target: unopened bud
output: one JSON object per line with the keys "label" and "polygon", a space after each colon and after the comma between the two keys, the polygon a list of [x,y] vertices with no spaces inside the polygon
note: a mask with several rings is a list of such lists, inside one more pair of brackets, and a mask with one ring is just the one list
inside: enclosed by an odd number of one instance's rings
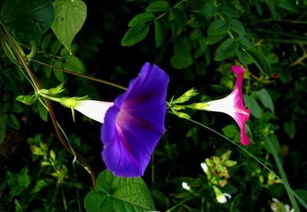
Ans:
{"label": "unopened bud", "polygon": [[64,97],[60,99],[60,103],[66,107],[71,108],[75,108],[78,104],[78,99],[77,99],[73,97],[71,98]]}

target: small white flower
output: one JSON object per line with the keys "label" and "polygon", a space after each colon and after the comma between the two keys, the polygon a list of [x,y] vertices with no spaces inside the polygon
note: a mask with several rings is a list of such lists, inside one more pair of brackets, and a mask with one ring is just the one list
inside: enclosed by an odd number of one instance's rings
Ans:
{"label": "small white flower", "polygon": [[201,162],[201,166],[204,172],[207,173],[208,171],[208,167],[204,161],[202,164]]}
{"label": "small white flower", "polygon": [[214,186],[213,187],[216,197],[217,201],[222,204],[226,203],[228,200],[229,199],[231,198],[231,195],[227,193],[222,193],[222,192],[218,187]]}
{"label": "small white flower", "polygon": [[216,196],[217,201],[222,204],[226,203],[228,200],[229,199],[231,198],[231,195],[227,193],[221,193],[220,195]]}
{"label": "small white flower", "polygon": [[226,203],[227,201],[226,197],[222,194],[218,196],[216,196],[217,201],[222,204]]}
{"label": "small white flower", "polygon": [[187,182],[182,182],[182,188],[189,191],[191,188],[188,184]]}

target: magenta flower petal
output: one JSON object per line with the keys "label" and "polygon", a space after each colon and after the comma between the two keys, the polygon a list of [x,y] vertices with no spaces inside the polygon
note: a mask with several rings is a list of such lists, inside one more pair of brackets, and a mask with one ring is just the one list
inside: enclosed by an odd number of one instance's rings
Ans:
{"label": "magenta flower petal", "polygon": [[243,67],[237,66],[232,66],[231,68],[232,70],[236,76],[236,81],[235,86],[233,90],[229,95],[224,98],[217,100],[207,102],[206,110],[218,112],[222,112],[227,114],[234,118],[238,125],[240,129],[240,138],[241,142],[243,145],[247,145],[251,142],[247,135],[245,131],[245,124],[248,119],[249,119],[250,111],[246,108],[245,107],[243,101],[242,87],[244,74],[245,70]]}
{"label": "magenta flower petal", "polygon": [[129,85],[127,91],[116,98],[113,106],[107,111],[101,131],[101,137],[104,147],[102,154],[103,159],[108,169],[117,176],[124,177],[135,177],[142,176],[150,160],[151,155],[160,138],[165,131],[164,124],[166,108],[166,95],[169,78],[167,74],[157,66],[148,63],[144,64],[138,77],[132,80]]}

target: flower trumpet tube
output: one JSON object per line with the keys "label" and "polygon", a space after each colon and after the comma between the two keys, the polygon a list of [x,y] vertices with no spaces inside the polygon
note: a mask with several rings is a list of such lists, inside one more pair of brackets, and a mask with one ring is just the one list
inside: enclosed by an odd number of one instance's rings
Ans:
{"label": "flower trumpet tube", "polygon": [[102,153],[102,157],[107,168],[115,175],[121,177],[135,177],[142,176],[149,162],[154,149],[165,130],[164,124],[166,109],[166,95],[169,79],[168,75],[157,66],[146,62],[141,69],[140,73],[136,78],[131,81],[127,90],[116,98],[114,102],[104,102],[93,100],[86,100],[80,101],[74,109],[89,117],[103,124],[101,128],[101,139],[104,146]]}
{"label": "flower trumpet tube", "polygon": [[245,122],[249,119],[250,111],[244,106],[243,99],[242,88],[243,80],[245,69],[239,66],[232,66],[231,69],[234,73],[236,77],[235,87],[231,93],[227,96],[221,99],[211,101],[203,103],[198,103],[191,105],[191,108],[196,109],[225,113],[231,116],[235,120],[238,125],[240,129],[240,140],[243,145],[247,145],[251,142],[247,135],[245,131]]}

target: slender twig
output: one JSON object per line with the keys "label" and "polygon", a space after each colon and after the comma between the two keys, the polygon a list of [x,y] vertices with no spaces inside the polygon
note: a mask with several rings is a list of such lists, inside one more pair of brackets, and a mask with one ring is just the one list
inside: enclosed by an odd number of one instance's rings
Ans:
{"label": "slender twig", "polygon": [[301,64],[302,64],[305,59],[307,59],[307,56],[305,48],[302,46],[303,54],[303,56],[302,56],[290,64],[291,67],[294,66]]}
{"label": "slender twig", "polygon": [[90,80],[94,81],[108,85],[124,90],[128,89],[127,88],[123,86],[119,85],[115,83],[100,79],[98,79],[94,77],[92,77],[85,75],[74,72],[70,70],[61,68],[48,64],[34,59],[31,59],[29,60],[33,62],[49,68],[55,69],[55,70],[63,72],[69,74],[73,75]]}
{"label": "slender twig", "polygon": [[[178,2],[171,8],[173,8],[180,6],[179,5],[188,0],[182,0]],[[160,19],[161,18],[169,12],[170,11],[167,11],[163,13],[156,18],[156,19]]]}
{"label": "slender twig", "polygon": [[[89,174],[90,174],[93,186],[94,188],[96,184],[96,178],[94,173],[92,169],[83,157],[78,154],[74,155],[74,153],[69,146],[67,141],[61,132],[60,128],[59,128],[56,116],[49,100],[45,98],[44,99],[45,105],[47,106],[48,110],[50,116],[57,136],[60,141],[66,150],[76,157],[76,158],[82,165]],[[14,52],[17,59],[21,66],[27,74],[33,83],[36,91],[40,90],[42,88],[38,79],[37,78],[31,70],[18,48],[10,33],[8,31],[6,27],[0,19],[0,24],[3,32],[7,39],[11,47]]]}

